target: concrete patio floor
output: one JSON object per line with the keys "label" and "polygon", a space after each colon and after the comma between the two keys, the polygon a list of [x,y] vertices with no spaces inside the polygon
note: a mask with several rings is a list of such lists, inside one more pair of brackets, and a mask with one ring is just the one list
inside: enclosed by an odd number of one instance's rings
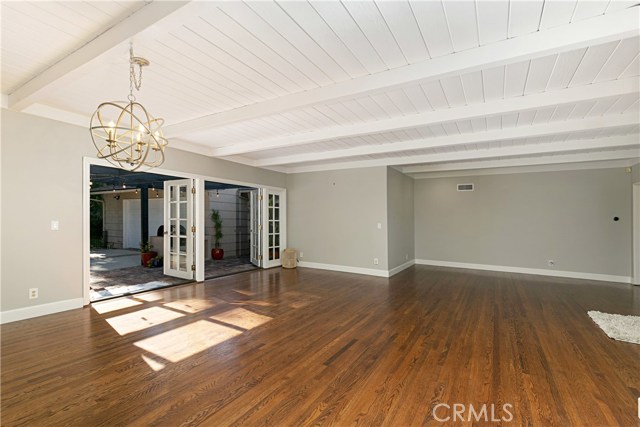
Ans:
{"label": "concrete patio floor", "polygon": [[138,250],[128,249],[92,249],[90,252],[90,272],[108,271],[140,265],[140,253]]}
{"label": "concrete patio floor", "polygon": [[[140,251],[125,249],[97,249],[90,252],[90,300],[94,302],[102,300],[186,283],[191,281],[164,275],[163,268],[147,268],[140,265]],[[205,259],[205,279],[209,279],[238,273],[253,270],[257,268],[251,264],[248,258],[236,257],[217,261]]]}

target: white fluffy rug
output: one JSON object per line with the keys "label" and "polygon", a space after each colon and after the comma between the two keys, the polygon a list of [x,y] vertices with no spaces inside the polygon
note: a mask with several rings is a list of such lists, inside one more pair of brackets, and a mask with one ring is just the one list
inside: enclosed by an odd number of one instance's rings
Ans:
{"label": "white fluffy rug", "polygon": [[598,311],[589,311],[588,314],[597,325],[611,338],[617,340],[638,344],[640,344],[640,316],[623,315],[603,313]]}

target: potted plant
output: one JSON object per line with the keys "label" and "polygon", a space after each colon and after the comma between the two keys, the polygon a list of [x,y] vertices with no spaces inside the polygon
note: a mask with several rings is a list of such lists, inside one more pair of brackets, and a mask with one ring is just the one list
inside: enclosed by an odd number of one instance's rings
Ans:
{"label": "potted plant", "polygon": [[214,248],[212,248],[211,255],[214,260],[219,260],[223,259],[224,254],[224,250],[220,246],[220,241],[223,237],[222,228],[222,219],[220,214],[218,210],[213,209],[211,215],[211,219],[214,225],[214,239],[215,241]]}
{"label": "potted plant", "polygon": [[147,266],[149,261],[154,258],[158,255],[157,252],[152,251],[153,246],[147,241],[145,242],[141,242],[140,244],[141,260],[141,264],[146,267]]}
{"label": "potted plant", "polygon": [[147,266],[151,268],[163,267],[163,257],[161,256],[156,256],[148,261]]}

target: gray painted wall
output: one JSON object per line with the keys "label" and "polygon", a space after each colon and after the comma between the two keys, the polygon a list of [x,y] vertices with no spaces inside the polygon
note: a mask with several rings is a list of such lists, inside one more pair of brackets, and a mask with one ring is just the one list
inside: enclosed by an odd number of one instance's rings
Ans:
{"label": "gray painted wall", "polygon": [[[287,175],[288,203],[288,246],[304,253],[302,261],[381,270],[387,270],[387,180],[386,167],[371,168],[302,173]],[[380,263],[374,266],[373,261],[377,257]],[[377,229],[377,223],[381,223],[383,228]]]}
{"label": "gray painted wall", "polygon": [[640,162],[632,167],[632,182],[635,183],[640,183]]}
{"label": "gray painted wall", "polygon": [[415,247],[414,240],[414,183],[412,178],[392,168],[387,168],[387,206],[388,228],[388,260],[389,270],[397,267],[414,258],[414,251]]}
{"label": "gray painted wall", "polygon": [[[2,109],[1,116],[2,125],[1,132],[2,149],[1,168],[2,220],[0,306],[2,311],[73,299],[82,298],[82,178],[83,156],[93,157],[95,153],[88,129],[34,116]],[[285,188],[285,174],[255,168],[169,148],[163,170],[174,171],[177,176],[182,172]],[[28,300],[28,288],[38,287],[40,296],[33,300]],[[60,220],[60,231],[50,231],[50,220]]]}
{"label": "gray painted wall", "polygon": [[[622,168],[610,169],[433,179],[415,180],[415,211],[416,259],[422,259],[542,269],[548,269],[547,260],[554,259],[556,270],[625,276],[631,276],[631,175]],[[471,183],[476,185],[475,192],[456,192],[456,183]],[[613,216],[620,216],[620,221],[614,223]]]}

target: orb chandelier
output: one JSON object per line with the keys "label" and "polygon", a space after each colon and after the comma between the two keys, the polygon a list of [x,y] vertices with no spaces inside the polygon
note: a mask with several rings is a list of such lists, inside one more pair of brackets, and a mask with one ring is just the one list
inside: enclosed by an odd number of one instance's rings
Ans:
{"label": "orb chandelier", "polygon": [[[130,46],[129,70],[130,90],[127,101],[111,101],[101,103],[93,114],[91,120],[90,129],[93,142],[97,150],[97,157],[108,161],[114,166],[131,171],[136,171],[143,167],[147,170],[162,164],[165,158],[164,151],[168,141],[163,135],[162,127],[164,120],[150,115],[143,105],[137,102],[132,89],[140,90],[142,83],[142,68],[151,64],[145,58],[133,56],[133,46]],[[136,66],[139,72],[136,78]]]}

